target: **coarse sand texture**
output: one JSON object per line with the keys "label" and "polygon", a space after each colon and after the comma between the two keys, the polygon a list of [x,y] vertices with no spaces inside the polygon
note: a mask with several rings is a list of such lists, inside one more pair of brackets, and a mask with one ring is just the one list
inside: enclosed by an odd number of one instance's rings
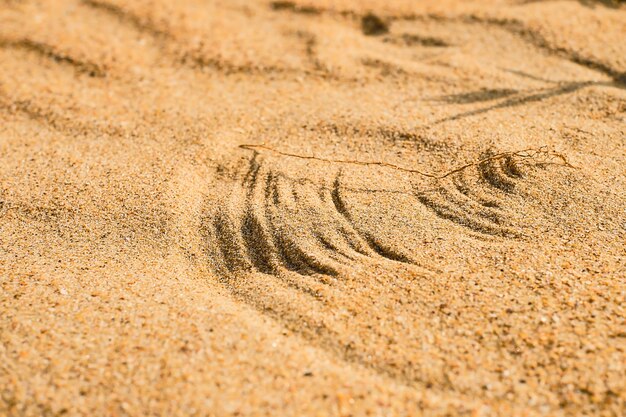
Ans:
{"label": "coarse sand texture", "polygon": [[615,0],[469,0],[293,0],[0,0],[0,416],[472,416],[626,416],[626,3]]}

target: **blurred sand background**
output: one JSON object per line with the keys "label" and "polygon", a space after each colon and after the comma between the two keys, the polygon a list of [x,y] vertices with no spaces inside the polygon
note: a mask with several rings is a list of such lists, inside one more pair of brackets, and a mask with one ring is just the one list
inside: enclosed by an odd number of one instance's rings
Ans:
{"label": "blurred sand background", "polygon": [[626,415],[626,5],[611,1],[303,0],[277,2],[233,0],[0,0],[0,416],[227,416],[373,416],[416,415],[443,416]]}

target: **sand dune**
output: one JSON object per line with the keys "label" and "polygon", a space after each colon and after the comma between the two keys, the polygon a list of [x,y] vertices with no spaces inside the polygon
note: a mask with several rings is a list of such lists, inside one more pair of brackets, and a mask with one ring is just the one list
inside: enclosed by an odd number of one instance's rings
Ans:
{"label": "sand dune", "polygon": [[0,0],[0,415],[316,415],[469,415],[473,416],[580,415],[622,416],[626,407],[626,140],[626,10],[618,1],[330,1]]}

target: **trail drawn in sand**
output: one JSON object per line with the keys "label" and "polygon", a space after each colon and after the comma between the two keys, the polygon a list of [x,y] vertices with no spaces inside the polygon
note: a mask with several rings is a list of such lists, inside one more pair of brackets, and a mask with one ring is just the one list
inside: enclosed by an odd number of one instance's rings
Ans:
{"label": "trail drawn in sand", "polygon": [[[321,274],[335,276],[361,260],[374,259],[419,264],[411,255],[417,248],[394,248],[386,245],[381,237],[367,231],[352,214],[350,194],[386,193],[394,191],[351,187],[342,183],[344,168],[338,168],[332,180],[315,181],[305,177],[295,178],[281,171],[279,164],[263,156],[273,149],[260,145],[241,145],[254,153],[240,182],[234,184],[232,192],[215,216],[214,227],[227,272],[256,271],[279,276],[284,270],[306,275]],[[470,163],[446,173],[437,175],[378,162],[336,161],[278,152],[279,156],[285,158],[291,157],[345,165],[377,166],[427,177],[431,183],[411,184],[409,191],[395,191],[411,196],[415,205],[409,210],[433,212],[439,219],[451,222],[478,234],[509,238],[521,238],[524,234],[522,225],[515,222],[515,212],[524,196],[523,192],[517,192],[518,184],[525,182],[525,170],[532,166],[555,164],[572,167],[563,156],[542,149],[538,151],[509,152],[489,156],[475,163]]]}
{"label": "trail drawn in sand", "polygon": [[363,257],[377,257],[390,260],[411,263],[407,257],[381,244],[375,237],[361,231],[351,219],[342,199],[339,173],[331,186],[323,186],[304,180],[294,180],[263,162],[259,155],[255,153],[250,162],[250,168],[243,179],[240,192],[234,189],[231,203],[217,215],[215,222],[216,235],[220,237],[222,252],[229,271],[252,269],[265,273],[278,275],[283,271],[292,271],[307,275],[313,274],[338,275],[341,269]]}

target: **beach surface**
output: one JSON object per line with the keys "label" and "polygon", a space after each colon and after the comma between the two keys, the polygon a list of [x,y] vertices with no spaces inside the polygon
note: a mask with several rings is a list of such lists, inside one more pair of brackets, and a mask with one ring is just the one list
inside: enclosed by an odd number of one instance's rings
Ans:
{"label": "beach surface", "polygon": [[308,0],[281,1],[215,0],[0,0],[0,416],[536,416],[626,416],[626,4],[612,1]]}

